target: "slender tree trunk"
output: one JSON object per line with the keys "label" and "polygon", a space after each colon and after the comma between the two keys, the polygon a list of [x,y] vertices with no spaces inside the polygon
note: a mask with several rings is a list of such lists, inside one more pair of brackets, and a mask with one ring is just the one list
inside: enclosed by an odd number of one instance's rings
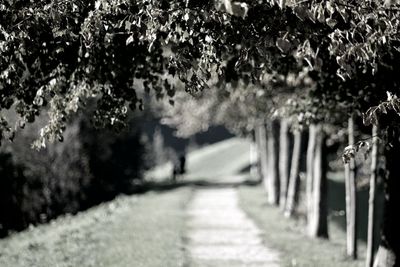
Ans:
{"label": "slender tree trunk", "polygon": [[[345,164],[345,176],[346,198],[346,222],[347,250],[347,255],[355,260],[357,257],[357,221],[356,198],[356,170],[355,161],[352,157],[349,162]],[[352,114],[348,120],[348,145],[355,145],[354,136],[354,118]]]}
{"label": "slender tree trunk", "polygon": [[374,224],[375,220],[375,195],[377,176],[378,149],[379,149],[378,127],[378,126],[374,125],[372,131],[372,141],[371,164],[371,172],[370,183],[368,209],[368,229],[367,244],[366,267],[372,267],[373,265],[374,241],[375,243],[374,236],[375,228]]}
{"label": "slender tree trunk", "polygon": [[285,215],[287,217],[292,217],[298,201],[298,199],[300,184],[299,172],[300,166],[301,149],[302,139],[302,133],[300,130],[296,130],[294,134],[294,141],[292,159],[290,172],[289,185]]}
{"label": "slender tree trunk", "polygon": [[290,159],[290,137],[288,121],[282,118],[280,127],[279,154],[279,168],[280,190],[280,206],[283,211],[286,205],[287,194],[289,178]]}
{"label": "slender tree trunk", "polygon": [[385,187],[384,212],[381,233],[381,240],[376,257],[374,265],[376,267],[387,267],[400,266],[400,218],[399,214],[400,200],[399,187],[400,189],[400,168],[399,164],[400,146],[399,138],[400,134],[399,130],[393,127],[389,127],[387,131],[388,143],[385,147],[386,168]]}
{"label": "slender tree trunk", "polygon": [[279,155],[279,143],[278,145],[279,126],[276,121],[273,121],[267,124],[267,145],[268,169],[267,187],[268,197],[268,202],[273,205],[279,205],[279,161],[278,163]]}
{"label": "slender tree trunk", "polygon": [[266,190],[267,190],[268,161],[267,156],[267,144],[266,125],[263,123],[261,123],[257,125],[257,133],[256,137],[258,140],[259,153],[260,157],[259,161],[260,175],[260,179],[261,179]]}
{"label": "slender tree trunk", "polygon": [[307,219],[309,222],[312,214],[312,203],[313,195],[312,197],[313,187],[313,164],[315,156],[316,136],[317,132],[316,131],[316,126],[315,124],[311,124],[309,128],[309,133],[307,151],[306,173],[306,207]]}
{"label": "slender tree trunk", "polygon": [[251,140],[250,147],[250,176],[255,179],[259,179],[258,165],[259,159],[259,153],[258,142],[256,136],[257,135],[256,130],[254,130],[251,135],[251,137],[250,142]]}
{"label": "slender tree trunk", "polygon": [[326,138],[321,125],[317,125],[316,128],[316,135],[315,152],[313,174],[313,197],[311,205],[312,210],[311,215],[308,226],[309,226],[309,236],[314,237],[328,238],[327,203],[327,178],[326,174],[327,170],[326,145]]}

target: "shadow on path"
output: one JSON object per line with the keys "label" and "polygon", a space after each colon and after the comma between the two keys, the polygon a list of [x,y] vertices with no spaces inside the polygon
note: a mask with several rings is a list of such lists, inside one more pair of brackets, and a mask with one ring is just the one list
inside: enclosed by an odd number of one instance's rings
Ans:
{"label": "shadow on path", "polygon": [[188,181],[183,180],[175,182],[170,181],[160,182],[147,182],[135,187],[130,193],[135,194],[145,193],[150,191],[157,192],[167,191],[172,190],[183,187],[194,187],[217,188],[228,187],[251,186],[257,186],[260,182],[256,180],[252,179],[246,179],[239,181],[231,181],[233,182],[225,181],[212,181],[201,179],[197,179],[195,180],[186,180]]}

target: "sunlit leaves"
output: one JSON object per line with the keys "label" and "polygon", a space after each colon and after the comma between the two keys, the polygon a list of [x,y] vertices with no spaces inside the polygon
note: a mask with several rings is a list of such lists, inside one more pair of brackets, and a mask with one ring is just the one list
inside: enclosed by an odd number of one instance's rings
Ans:
{"label": "sunlit leaves", "polygon": [[[397,13],[389,11],[370,1],[350,4],[345,1],[289,1],[283,10],[271,1],[267,3],[256,1],[160,1],[150,0],[130,1],[126,0],[60,1],[37,2],[17,1],[14,6],[10,1],[0,5],[0,108],[9,108],[18,102],[17,112],[24,121],[33,121],[36,114],[43,110],[50,112],[50,122],[43,132],[43,137],[56,140],[65,121],[92,99],[98,104],[95,114],[96,121],[113,126],[122,124],[127,105],[132,109],[142,108],[141,95],[152,91],[157,98],[175,98],[175,84],[166,81],[172,77],[180,82],[188,92],[194,95],[209,87],[228,85],[236,89],[242,85],[270,86],[278,92],[285,86],[292,89],[290,75],[295,72],[300,85],[310,85],[310,79],[318,84],[318,90],[311,90],[311,97],[326,105],[327,110],[354,97],[354,103],[361,98],[359,90],[366,95],[372,86],[365,81],[389,68],[399,49],[399,25]],[[357,79],[363,80],[358,84],[348,82]],[[138,79],[143,84],[143,88],[137,86]],[[286,77],[285,82],[275,77]],[[350,85],[357,88],[345,88]]]}

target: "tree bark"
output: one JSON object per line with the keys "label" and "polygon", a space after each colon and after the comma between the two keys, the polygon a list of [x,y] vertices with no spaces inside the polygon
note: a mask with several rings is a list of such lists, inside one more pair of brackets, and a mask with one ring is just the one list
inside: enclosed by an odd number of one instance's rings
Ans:
{"label": "tree bark", "polygon": [[300,186],[299,172],[300,166],[301,149],[302,139],[302,133],[300,130],[296,130],[294,134],[294,141],[292,158],[291,165],[289,182],[289,186],[286,205],[285,214],[286,217],[292,217],[298,201],[299,190]]}
{"label": "tree bark", "polygon": [[252,132],[250,142],[251,140],[250,147],[250,176],[253,178],[258,180],[260,175],[259,174],[258,170],[259,158],[259,150],[257,136],[257,131],[256,129]]}
{"label": "tree bark", "polygon": [[[357,200],[356,191],[356,167],[354,158],[351,158],[349,162],[345,164],[345,177],[346,199],[346,231],[347,247],[346,251],[348,256],[354,259],[358,258],[357,257],[357,219],[356,198]],[[348,145],[355,145],[354,134],[354,119],[352,114],[348,120]]]}
{"label": "tree bark", "polygon": [[374,265],[376,267],[385,267],[400,266],[400,217],[398,213],[400,205],[400,195],[398,191],[400,187],[400,168],[398,158],[400,154],[399,129],[390,126],[387,130],[388,145],[385,146],[386,171],[386,175],[384,183],[385,187],[384,212],[381,233],[381,240],[376,257]]}
{"label": "tree bark", "polygon": [[275,120],[267,124],[267,146],[268,168],[267,185],[268,200],[269,204],[274,205],[279,205],[279,161],[278,163],[279,155],[279,143],[278,145],[279,126]]}
{"label": "tree bark", "polygon": [[313,195],[312,197],[313,187],[313,164],[315,156],[316,134],[316,126],[315,124],[311,124],[309,128],[309,139],[307,148],[306,177],[306,205],[307,211],[306,209],[307,220],[310,221],[310,217],[312,216],[312,201]]}
{"label": "tree bark", "polygon": [[327,201],[327,178],[326,171],[327,173],[326,142],[326,137],[321,125],[317,125],[315,131],[316,129],[316,134],[315,153],[313,165],[313,197],[311,205],[311,214],[310,219],[308,224],[309,228],[309,235],[312,237],[328,238]]}
{"label": "tree bark", "polygon": [[261,123],[257,125],[257,132],[256,139],[258,140],[258,144],[259,154],[260,155],[259,160],[260,178],[262,181],[266,191],[267,189],[268,162],[267,155],[267,144],[266,125],[263,123]]}
{"label": "tree bark", "polygon": [[374,125],[372,131],[372,140],[371,163],[371,172],[369,193],[368,210],[368,227],[367,244],[366,263],[366,267],[372,267],[373,265],[374,242],[375,242],[374,238],[375,228],[374,221],[375,223],[375,196],[377,176],[378,148],[379,150],[378,126]]}
{"label": "tree bark", "polygon": [[289,125],[287,120],[283,119],[282,118],[280,127],[279,148],[279,168],[280,190],[280,195],[279,199],[280,204],[280,208],[284,211],[286,206],[286,202],[288,190],[289,177],[290,161],[290,140]]}

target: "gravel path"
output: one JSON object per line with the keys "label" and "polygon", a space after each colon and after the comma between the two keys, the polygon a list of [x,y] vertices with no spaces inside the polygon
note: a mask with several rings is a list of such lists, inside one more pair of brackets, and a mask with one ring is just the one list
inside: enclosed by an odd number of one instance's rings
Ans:
{"label": "gravel path", "polygon": [[238,206],[238,198],[236,189],[231,187],[224,187],[216,189],[198,189],[195,193],[194,197],[188,208],[188,236],[187,249],[189,253],[190,261],[190,266],[199,267],[225,267],[223,266],[236,267],[242,266],[251,267],[279,267],[279,257],[277,252],[269,248],[261,241],[259,229]]}

